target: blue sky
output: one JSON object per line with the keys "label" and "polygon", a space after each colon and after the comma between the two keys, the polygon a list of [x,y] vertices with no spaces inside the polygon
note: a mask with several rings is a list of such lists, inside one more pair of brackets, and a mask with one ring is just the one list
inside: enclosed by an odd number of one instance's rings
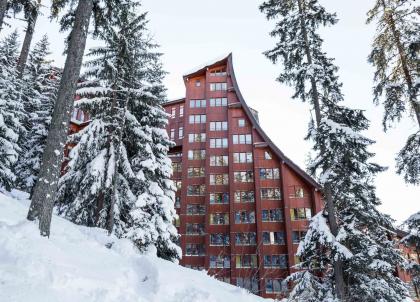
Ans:
{"label": "blue sky", "polygon": [[[262,127],[283,152],[303,168],[310,149],[310,143],[304,140],[310,115],[308,105],[296,100],[291,100],[292,90],[275,81],[281,69],[281,65],[275,66],[263,56],[262,52],[272,47],[275,42],[268,34],[273,26],[257,9],[261,1],[249,0],[215,0],[209,1],[177,0],[143,0],[143,9],[149,11],[149,27],[156,42],[160,44],[165,68],[169,73],[165,80],[169,99],[184,96],[185,90],[182,80],[182,73],[221,54],[232,52],[234,66],[240,88],[248,104],[259,112]],[[372,6],[373,0],[355,0],[351,1],[324,0],[320,1],[328,10],[337,12],[340,21],[336,26],[321,30],[325,40],[324,49],[330,57],[334,57],[340,69],[340,78],[344,85],[343,89],[346,105],[356,108],[364,109],[371,122],[371,128],[364,134],[378,142],[370,150],[376,153],[375,162],[390,168],[376,179],[377,193],[383,203],[380,209],[401,221],[420,208],[420,188],[406,185],[400,176],[395,174],[394,157],[408,136],[416,130],[416,125],[408,116],[387,133],[383,133],[381,124],[383,112],[382,108],[372,105],[373,70],[366,61],[374,33],[374,26],[365,24],[366,11]],[[44,14],[37,25],[35,39],[40,39],[41,35],[47,33],[52,44],[52,57],[58,66],[63,66],[65,58],[62,54],[64,35],[58,32],[56,23],[52,23],[47,19],[49,1],[43,0],[46,6],[43,10]],[[24,28],[23,22],[15,21],[12,26],[17,26],[21,33]],[[90,40],[87,47],[92,46],[99,42]]]}

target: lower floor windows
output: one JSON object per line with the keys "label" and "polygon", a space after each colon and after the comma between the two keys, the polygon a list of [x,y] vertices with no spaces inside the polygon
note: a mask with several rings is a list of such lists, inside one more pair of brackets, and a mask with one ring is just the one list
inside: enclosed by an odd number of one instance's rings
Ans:
{"label": "lower floor windows", "polygon": [[272,209],[268,210],[262,210],[262,221],[265,222],[274,222],[283,221],[283,213],[282,209]]}
{"label": "lower floor windows", "polygon": [[303,240],[306,234],[306,231],[293,231],[292,233],[292,237],[293,243],[298,244]]}
{"label": "lower floor windows", "polygon": [[186,251],[185,255],[190,256],[205,256],[205,248],[203,244],[186,244]]}
{"label": "lower floor windows", "polygon": [[254,232],[246,232],[242,233],[236,233],[235,238],[235,244],[238,245],[256,245],[256,233]]}
{"label": "lower floor windows", "polygon": [[209,194],[210,204],[228,204],[229,202],[229,193],[225,192],[221,193],[211,193]]}
{"label": "lower floor windows", "polygon": [[206,209],[204,205],[194,204],[188,204],[187,207],[187,215],[204,215],[206,211]]}
{"label": "lower floor windows", "polygon": [[204,196],[205,192],[206,189],[204,184],[202,185],[191,185],[187,186],[187,196]]}
{"label": "lower floor windows", "polygon": [[236,211],[238,212],[235,212],[235,223],[238,224],[255,223],[255,212],[240,211]]}
{"label": "lower floor windows", "polygon": [[[219,256],[211,255],[210,256],[210,268],[230,268],[230,257],[228,256],[223,256],[217,255]],[[229,281],[230,283],[230,280]]]}
{"label": "lower floor windows", "polygon": [[219,233],[215,233],[217,234],[210,234],[210,245],[219,246],[228,246],[230,245],[230,241],[229,234]]}
{"label": "lower floor windows", "polygon": [[263,188],[259,191],[261,191],[261,199],[264,200],[281,200],[281,192],[279,188]]}
{"label": "lower floor windows", "polygon": [[264,267],[267,268],[287,268],[287,255],[264,255]]}
{"label": "lower floor windows", "polygon": [[294,208],[290,209],[291,220],[304,220],[309,219],[312,217],[312,213],[311,208]]}
{"label": "lower floor windows", "polygon": [[236,191],[235,194],[235,202],[238,203],[243,203],[254,202],[255,200],[254,191]]}
{"label": "lower floor windows", "polygon": [[266,293],[280,293],[286,291],[287,291],[287,286],[284,284],[282,279],[265,279],[265,287]]}
{"label": "lower floor windows", "polygon": [[258,287],[258,277],[256,276],[254,277],[244,277],[246,278],[240,277],[236,278],[236,285],[239,287],[244,288],[248,290],[253,293],[257,293],[259,292]]}
{"label": "lower floor windows", "polygon": [[228,225],[229,223],[229,214],[227,213],[214,213],[210,214],[210,224],[213,225]]}
{"label": "lower floor windows", "polygon": [[204,224],[198,223],[187,223],[186,226],[186,231],[187,235],[203,235],[204,233]]}
{"label": "lower floor windows", "polygon": [[237,255],[235,256],[235,260],[236,268],[256,268],[258,267],[257,260],[257,255],[253,254],[249,255]]}
{"label": "lower floor windows", "polygon": [[270,232],[267,231],[263,232],[263,244],[268,245],[284,245],[285,243],[284,232]]}

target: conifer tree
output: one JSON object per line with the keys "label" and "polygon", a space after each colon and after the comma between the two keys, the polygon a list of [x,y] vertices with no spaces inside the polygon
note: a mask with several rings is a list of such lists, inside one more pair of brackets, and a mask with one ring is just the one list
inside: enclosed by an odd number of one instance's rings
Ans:
{"label": "conifer tree", "polygon": [[75,134],[72,139],[76,145],[71,151],[68,169],[60,181],[58,209],[60,214],[73,221],[80,224],[105,228],[119,236],[129,238],[142,250],[153,243],[158,249],[159,256],[169,259],[179,258],[179,248],[173,243],[177,237],[176,230],[172,224],[175,217],[174,204],[174,185],[170,179],[171,173],[170,161],[167,156],[170,143],[164,128],[168,118],[159,104],[165,98],[162,80],[163,73],[159,61],[160,54],[153,51],[154,46],[147,38],[145,14],[136,16],[129,12],[129,8],[122,14],[120,22],[104,30],[102,38],[105,42],[105,46],[93,49],[89,54],[91,58],[87,63],[86,81],[77,92],[83,97],[75,104],[91,116],[92,122],[79,133]]}
{"label": "conifer tree", "polygon": [[5,17],[8,17],[8,12],[13,12],[13,14],[17,14],[21,12],[23,8],[22,4],[28,0],[0,0],[0,32],[3,28],[4,22]]}
{"label": "conifer tree", "polygon": [[26,135],[20,140],[21,144],[21,153],[19,162],[16,167],[16,173],[18,177],[17,183],[18,187],[27,192],[31,192],[37,178],[45,145],[45,141],[47,136],[58,87],[60,81],[61,71],[51,66],[51,62],[46,58],[50,54],[49,49],[49,43],[46,34],[34,47],[29,57],[22,84],[22,101],[24,105],[27,116],[27,120],[24,126],[26,127]]}
{"label": "conifer tree", "polygon": [[24,118],[24,113],[21,101],[20,82],[17,77],[16,66],[19,45],[17,32],[13,32],[2,41],[0,45],[0,187],[4,187],[8,191],[14,187],[16,176],[13,170],[13,166],[17,162],[20,150],[18,143],[19,136],[25,131],[21,124]]}
{"label": "conifer tree", "polygon": [[[420,259],[420,212],[417,212],[409,217],[403,224],[407,227],[408,234],[402,238],[401,242],[412,249],[414,249],[414,253],[415,253],[418,259]],[[412,277],[412,281],[414,285],[418,288],[420,288],[420,264],[413,260],[408,263],[406,267],[409,271]]]}
{"label": "conifer tree", "polygon": [[419,92],[418,69],[419,61],[418,52],[420,48],[419,36],[420,26],[418,20],[420,7],[411,0],[376,0],[372,9],[368,11],[367,23],[377,22],[377,30],[368,60],[375,67],[374,82],[374,104],[382,103],[384,108],[383,128],[386,132],[392,125],[401,120],[404,114],[408,112],[413,116],[417,126],[417,131],[409,136],[405,145],[400,151],[396,158],[397,173],[402,174],[406,183],[420,184],[420,111]]}
{"label": "conifer tree", "polygon": [[[402,264],[402,258],[394,246],[394,242],[388,239],[387,231],[393,231],[392,220],[378,211],[375,207],[380,204],[376,196],[373,181],[376,174],[385,169],[370,161],[374,155],[367,150],[373,141],[360,134],[369,128],[369,123],[362,111],[348,108],[340,104],[343,100],[340,83],[337,74],[338,69],[322,50],[322,39],[318,33],[319,27],[336,24],[337,20],[335,14],[328,13],[316,0],[269,0],[260,7],[269,19],[275,19],[277,23],[271,35],[278,39],[275,48],[264,53],[273,63],[282,60],[284,68],[278,79],[282,83],[293,86],[295,90],[293,97],[309,102],[311,109],[315,114],[315,121],[311,121],[307,138],[314,142],[314,156],[309,167],[311,174],[318,178],[323,188],[324,198],[326,205],[325,211],[315,216],[310,225],[304,241],[300,244],[298,254],[303,261],[296,267],[305,271],[296,272],[290,279],[296,284],[288,299],[292,301],[299,301],[310,296],[312,301],[401,301],[406,297],[407,292],[402,282],[393,273],[397,264]],[[323,216],[328,216],[328,225]]]}

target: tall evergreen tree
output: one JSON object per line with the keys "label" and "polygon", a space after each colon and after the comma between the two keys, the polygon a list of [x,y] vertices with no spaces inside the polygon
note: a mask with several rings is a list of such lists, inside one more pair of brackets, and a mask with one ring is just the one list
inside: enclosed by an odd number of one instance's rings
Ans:
{"label": "tall evergreen tree", "polygon": [[174,185],[170,179],[171,173],[170,161],[167,156],[170,142],[164,129],[168,118],[159,104],[165,97],[162,81],[163,72],[159,60],[160,54],[153,51],[154,46],[147,38],[145,14],[138,16],[125,12],[121,17],[121,21],[103,32],[102,38],[105,42],[105,46],[91,50],[85,76],[88,81],[82,84],[78,92],[83,98],[75,104],[90,114],[92,121],[85,129],[74,135],[72,139],[76,145],[71,151],[68,169],[60,181],[58,209],[60,214],[77,223],[105,228],[119,236],[130,238],[141,250],[152,244],[158,247],[159,256],[169,259],[179,258],[179,248],[173,243],[177,237],[176,230],[172,224],[175,217],[174,204]]}
{"label": "tall evergreen tree", "polygon": [[[408,234],[402,238],[401,243],[402,243],[414,250],[417,256],[417,259],[420,259],[420,212],[417,212],[409,217],[403,224],[407,227]],[[420,289],[420,264],[413,260],[408,263],[407,268],[411,274],[413,283],[416,287]]]}
{"label": "tall evergreen tree", "polygon": [[369,10],[367,22],[377,22],[377,31],[368,60],[375,68],[374,102],[377,104],[382,103],[385,111],[383,122],[384,131],[387,131],[389,127],[400,120],[406,112],[411,113],[417,123],[417,131],[410,135],[405,145],[398,154],[396,160],[397,172],[403,175],[405,182],[413,184],[420,184],[420,115],[419,88],[418,73],[420,41],[419,39],[420,25],[418,21],[420,7],[412,0],[376,0],[373,8]]}
{"label": "tall evergreen tree", "polygon": [[12,12],[14,14],[20,13],[22,11],[23,7],[22,5],[24,1],[28,1],[26,0],[0,0],[0,32],[3,28],[4,23],[6,17],[8,17],[8,13]]}
{"label": "tall evergreen tree", "polygon": [[[311,121],[307,138],[314,142],[314,156],[309,167],[311,174],[318,178],[324,189],[325,211],[315,216],[311,223],[306,237],[299,247],[298,255],[303,261],[296,267],[303,270],[289,278],[297,284],[289,297],[289,301],[300,301],[305,297],[311,297],[311,301],[329,301],[333,299],[340,301],[402,301],[408,294],[401,280],[393,274],[395,267],[403,261],[392,241],[388,239],[387,231],[393,231],[392,221],[389,217],[379,212],[376,208],[380,203],[376,196],[373,181],[376,174],[385,169],[370,160],[375,155],[367,150],[374,142],[360,134],[370,126],[362,111],[348,108],[340,104],[343,100],[340,83],[337,74],[338,69],[322,50],[322,40],[318,32],[319,27],[336,24],[337,20],[335,14],[328,13],[316,0],[269,0],[260,7],[269,19],[275,19],[277,23],[271,35],[278,39],[275,48],[264,53],[273,63],[282,60],[284,68],[278,79],[282,83],[292,85],[296,91],[293,97],[304,101],[308,100],[315,115],[315,121]],[[328,225],[323,215],[328,217]]]}
{"label": "tall evergreen tree", "polygon": [[27,66],[25,72],[22,85],[22,99],[28,118],[24,126],[27,128],[26,135],[20,140],[22,149],[19,162],[16,167],[16,173],[18,177],[17,183],[18,187],[27,192],[31,192],[38,175],[44,150],[52,113],[59,84],[61,75],[61,71],[51,66],[51,61],[48,61],[47,57],[50,53],[48,39],[45,35],[35,46],[30,54]]}
{"label": "tall evergreen tree", "polygon": [[65,145],[67,137],[67,131],[72,110],[74,97],[82,63],[91,16],[93,14],[95,27],[94,34],[98,35],[102,26],[112,25],[114,21],[114,11],[118,11],[126,3],[130,3],[134,1],[128,0],[102,0],[96,1],[90,0],[78,1],[75,9],[73,0],[59,0],[53,1],[51,9],[53,16],[62,15],[60,22],[62,30],[72,29],[68,39],[67,56],[53,113],[50,127],[46,142],[46,145],[39,174],[39,180],[34,187],[32,199],[27,218],[31,220],[39,219],[39,225],[41,236],[49,236],[50,232],[50,227],[55,195],[61,171],[61,165],[63,158],[63,149]]}
{"label": "tall evergreen tree", "polygon": [[18,159],[20,148],[18,144],[19,135],[23,133],[24,129],[21,123],[24,118],[24,113],[21,101],[20,82],[17,77],[16,66],[19,45],[17,32],[14,32],[2,41],[0,45],[0,187],[4,187],[8,191],[14,186],[16,178],[13,168]]}

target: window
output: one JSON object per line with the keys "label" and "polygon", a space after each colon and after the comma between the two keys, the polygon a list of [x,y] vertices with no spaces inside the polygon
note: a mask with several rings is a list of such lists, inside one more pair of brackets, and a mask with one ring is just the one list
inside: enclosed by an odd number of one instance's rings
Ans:
{"label": "window", "polygon": [[253,172],[251,171],[241,171],[239,172],[234,172],[234,178],[235,182],[253,182]]}
{"label": "window", "polygon": [[202,185],[191,185],[187,186],[187,196],[204,196],[205,192],[205,186],[204,184]]}
{"label": "window", "polygon": [[215,233],[217,234],[210,234],[210,245],[221,246],[229,246],[230,244],[229,234],[219,233]]}
{"label": "window", "polygon": [[78,108],[74,108],[72,114],[72,118],[70,119],[74,120],[77,120],[78,114],[79,109]]}
{"label": "window", "polygon": [[291,208],[290,211],[291,219],[294,220],[303,220],[310,219],[312,216],[312,212],[310,208]]}
{"label": "window", "polygon": [[265,151],[264,154],[264,159],[267,160],[271,160],[272,158],[272,156],[270,152],[269,151]]}
{"label": "window", "polygon": [[203,177],[205,176],[205,168],[203,167],[191,167],[193,168],[188,168],[188,178]]}
{"label": "window", "polygon": [[182,181],[180,180],[175,180],[173,181],[175,186],[177,190],[181,190],[182,186]]}
{"label": "window", "polygon": [[291,192],[290,197],[291,198],[303,198],[307,195],[305,191],[302,187],[298,186],[289,186],[289,192]]}
{"label": "window", "polygon": [[225,121],[218,121],[216,122],[210,122],[210,131],[223,131],[228,130],[228,123]]}
{"label": "window", "polygon": [[172,107],[171,110],[171,118],[175,118],[176,116],[176,107]]}
{"label": "window", "polygon": [[175,227],[180,227],[180,219],[178,215],[175,219],[174,223]]}
{"label": "window", "polygon": [[175,152],[173,153],[168,153],[168,157],[182,157],[182,152]]}
{"label": "window", "polygon": [[211,214],[210,215],[210,224],[213,225],[228,225],[229,223],[229,213],[213,213]]}
{"label": "window", "polygon": [[278,168],[261,168],[259,169],[260,179],[262,180],[275,179],[279,179],[280,177],[280,173]]}
{"label": "window", "polygon": [[233,144],[252,144],[252,138],[251,134],[235,134],[237,135],[233,135]]}
{"label": "window", "polygon": [[227,148],[228,146],[228,139],[226,138],[211,138],[210,141],[210,148]]}
{"label": "window", "polygon": [[243,233],[236,233],[235,240],[235,244],[238,245],[256,245],[256,233],[254,232],[247,232]]}
{"label": "window", "polygon": [[229,256],[225,256],[217,255],[219,256],[211,255],[210,256],[210,268],[230,268],[230,258]]}
{"label": "window", "polygon": [[298,244],[303,240],[306,234],[306,231],[292,231],[292,239],[293,243]]}
{"label": "window", "polygon": [[264,267],[267,268],[287,268],[287,255],[264,255]]}
{"label": "window", "polygon": [[210,174],[210,185],[228,185],[229,181],[229,179],[228,174]]}
{"label": "window", "polygon": [[259,293],[258,284],[258,276],[254,276],[256,277],[247,278],[249,277],[243,278],[245,277],[237,277],[236,280],[236,285],[239,287],[244,288],[253,293],[257,294]]}
{"label": "window", "polygon": [[255,212],[251,211],[252,212],[242,211],[239,211],[235,212],[235,222],[236,224],[240,224],[255,223]]}
{"label": "window", "polygon": [[283,280],[281,279],[271,279],[267,278],[265,281],[266,294],[267,293],[280,293],[288,290],[286,285],[283,286],[282,284]]}
{"label": "window", "polygon": [[205,254],[205,248],[203,244],[186,244],[186,251],[185,255],[190,256],[204,256]]}
{"label": "window", "polygon": [[179,116],[182,117],[183,117],[184,113],[184,105],[180,105],[179,112]]}
{"label": "window", "polygon": [[209,196],[210,204],[228,204],[229,202],[229,193],[225,192],[221,193],[210,193]]}
{"label": "window", "polygon": [[281,200],[281,192],[279,188],[262,188],[261,190],[260,188],[261,195],[261,199],[264,200]]}
{"label": "window", "polygon": [[204,235],[204,224],[200,223],[187,223],[186,226],[186,234],[189,235]]}
{"label": "window", "polygon": [[173,141],[175,138],[175,129],[170,129],[170,139]]}
{"label": "window", "polygon": [[227,84],[226,82],[222,82],[220,83],[210,83],[210,91],[226,91],[227,89]]}
{"label": "window", "polygon": [[183,134],[183,127],[179,127],[178,132],[178,138],[181,139],[182,139],[184,135]]}
{"label": "window", "polygon": [[195,124],[206,123],[206,115],[202,114],[198,114],[200,115],[190,115],[189,118],[189,124]]}
{"label": "window", "polygon": [[253,161],[253,156],[252,152],[244,152],[240,153],[233,153],[234,164],[235,163],[252,163]]}
{"label": "window", "polygon": [[173,172],[182,172],[182,166],[181,162],[172,162],[172,168]]}
{"label": "window", "polygon": [[177,196],[175,198],[175,208],[180,208],[181,206],[181,197]]}
{"label": "window", "polygon": [[312,216],[312,210],[309,208],[293,208],[295,209],[290,209],[290,215],[293,221],[294,220],[301,220],[310,219]]}
{"label": "window", "polygon": [[210,107],[218,107],[227,106],[227,98],[211,98],[210,101]]}
{"label": "window", "polygon": [[253,254],[246,254],[242,255],[236,255],[235,258],[235,264],[236,268],[256,268],[258,267],[257,260],[257,255]]}
{"label": "window", "polygon": [[220,77],[221,76],[226,76],[226,70],[223,68],[219,68],[221,69],[218,69],[210,71],[210,76]]}
{"label": "window", "polygon": [[238,127],[245,127],[245,119],[238,119]]}
{"label": "window", "polygon": [[201,85],[201,81],[200,80],[196,80],[195,82],[195,86],[198,87],[202,86]]}
{"label": "window", "polygon": [[268,245],[272,244],[272,245],[276,244],[277,245],[285,245],[284,232],[269,232],[265,231],[267,232],[263,232],[263,244]]}
{"label": "window", "polygon": [[255,202],[254,193],[254,191],[235,191],[235,202],[238,203],[244,203]]}
{"label": "window", "polygon": [[205,213],[205,207],[204,205],[194,204],[188,204],[187,207],[187,215],[204,215]]}
{"label": "window", "polygon": [[190,108],[205,108],[206,106],[206,100],[204,99],[197,99],[195,100],[190,100]]}
{"label": "window", "polygon": [[220,155],[216,156],[210,156],[210,166],[228,166],[228,156]]}
{"label": "window", "polygon": [[272,209],[268,210],[262,210],[262,221],[265,222],[274,222],[283,221],[283,213],[282,209]]}
{"label": "window", "polygon": [[188,153],[188,159],[191,160],[203,160],[205,159],[205,155],[206,153],[204,149],[200,150],[189,150]]}
{"label": "window", "polygon": [[189,134],[189,141],[190,143],[197,142],[205,142],[206,140],[206,134],[204,133],[191,133],[193,134]]}

